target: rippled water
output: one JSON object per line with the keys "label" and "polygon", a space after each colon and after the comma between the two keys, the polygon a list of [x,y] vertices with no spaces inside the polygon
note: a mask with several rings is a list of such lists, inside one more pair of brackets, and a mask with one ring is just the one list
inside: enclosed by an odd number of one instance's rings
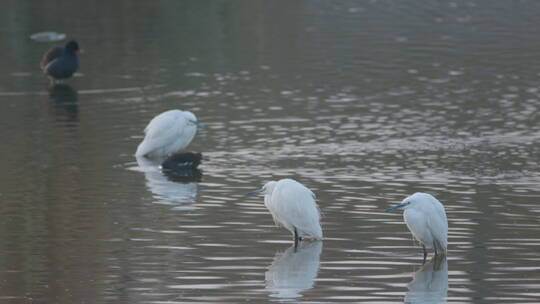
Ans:
{"label": "rippled water", "polygon": [[[540,26],[537,1],[419,1],[377,1],[148,1],[112,2],[107,7],[86,1],[73,1],[60,7],[27,1],[11,2],[0,13],[0,24],[6,38],[1,45],[0,104],[0,160],[0,301],[8,303],[229,303],[249,302],[332,303],[340,302],[393,303],[540,303],[540,171],[540,117],[540,71],[537,64]],[[132,156],[148,122],[156,113],[175,108],[193,111],[209,128],[199,131],[189,149],[203,153],[204,159],[199,171],[173,177],[162,174],[156,164]],[[325,241],[303,244],[295,253],[289,232],[275,227],[260,197],[244,197],[245,192],[259,188],[265,181],[286,177],[297,179],[316,192],[323,215]],[[444,203],[449,221],[449,259],[430,261],[422,266],[421,248],[414,243],[400,215],[384,213],[384,209],[417,190],[432,193]],[[51,87],[38,69],[39,56],[51,45],[30,40],[30,34],[45,31],[63,32],[78,39],[85,52],[80,73],[65,84]]]}

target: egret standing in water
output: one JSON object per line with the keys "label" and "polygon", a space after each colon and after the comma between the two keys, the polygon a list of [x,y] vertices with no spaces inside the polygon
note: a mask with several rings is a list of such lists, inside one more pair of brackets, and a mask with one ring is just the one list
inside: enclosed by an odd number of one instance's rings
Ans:
{"label": "egret standing in water", "polygon": [[278,181],[271,181],[265,184],[262,189],[247,193],[254,194],[260,193],[264,194],[264,201],[265,205],[272,215],[276,225],[285,227],[293,234],[295,247],[304,238],[310,238],[320,240],[324,237],[320,223],[320,212],[315,200],[315,196],[313,192],[297,181],[290,179],[282,179]]}
{"label": "egret standing in water", "polygon": [[386,209],[386,213],[400,208],[404,209],[403,217],[407,226],[415,238],[422,244],[424,255],[424,263],[427,256],[427,252],[426,248],[434,248],[436,257],[439,253],[446,256],[448,240],[448,223],[444,207],[434,196],[426,193],[415,193],[402,201],[399,205]]}
{"label": "egret standing in water", "polygon": [[152,119],[145,129],[145,137],[138,147],[135,155],[139,157],[142,156],[149,158],[163,157],[169,155],[187,147],[194,137],[197,131],[198,121],[196,117],[192,112],[177,110],[169,110],[158,115]]}

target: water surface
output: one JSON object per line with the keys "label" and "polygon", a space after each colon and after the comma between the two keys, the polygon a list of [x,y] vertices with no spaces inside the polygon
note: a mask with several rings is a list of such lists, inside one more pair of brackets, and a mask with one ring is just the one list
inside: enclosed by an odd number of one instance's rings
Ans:
{"label": "water surface", "polygon": [[[232,303],[246,302],[337,303],[538,303],[540,299],[540,189],[539,71],[536,64],[540,41],[539,3],[535,1],[417,1],[405,3],[392,1],[147,1],[113,2],[105,6],[86,1],[75,1],[59,6],[23,1],[7,3],[0,13],[0,24],[6,38],[2,46],[0,85],[0,165],[0,301],[8,303]],[[147,121],[160,112],[176,108],[193,111],[209,128],[199,132],[188,149],[205,155],[200,171],[180,177],[163,176],[156,163],[137,160],[133,155]],[[261,187],[267,180],[294,177],[316,193],[323,215],[325,241],[304,244],[295,252],[288,232],[275,227],[260,197],[245,197],[243,193]],[[414,243],[399,213],[385,214],[384,209],[416,191],[431,192],[445,204],[449,222],[449,259],[421,264],[421,248]],[[65,84],[52,87],[38,69],[39,56],[52,44],[31,41],[30,33],[55,30],[77,38],[85,51],[80,72]]]}

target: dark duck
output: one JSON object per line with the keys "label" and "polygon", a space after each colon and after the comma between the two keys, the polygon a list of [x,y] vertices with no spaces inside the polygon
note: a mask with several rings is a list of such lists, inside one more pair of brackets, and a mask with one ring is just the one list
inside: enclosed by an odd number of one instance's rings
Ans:
{"label": "dark duck", "polygon": [[202,155],[201,153],[189,152],[180,152],[169,156],[166,160],[162,162],[161,167],[163,171],[174,171],[196,169],[199,165],[201,163]]}
{"label": "dark duck", "polygon": [[79,68],[79,46],[77,42],[71,39],[64,47],[58,46],[54,47],[46,52],[41,61],[40,66],[44,73],[52,79],[53,81],[66,79],[72,76]]}
{"label": "dark duck", "polygon": [[202,172],[197,168],[201,162],[202,158],[202,154],[193,152],[181,152],[169,156],[166,160],[162,162],[161,167],[162,173],[171,181],[183,183],[197,182],[201,181],[202,176]]}

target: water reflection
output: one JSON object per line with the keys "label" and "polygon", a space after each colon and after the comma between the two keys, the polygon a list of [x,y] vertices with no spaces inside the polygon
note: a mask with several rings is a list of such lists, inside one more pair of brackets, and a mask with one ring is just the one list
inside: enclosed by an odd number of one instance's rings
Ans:
{"label": "water reflection", "polygon": [[78,121],[78,95],[77,91],[67,84],[60,83],[54,85],[49,88],[49,102],[53,107],[57,118],[62,118],[68,121]]}
{"label": "water reflection", "polygon": [[137,157],[136,159],[139,166],[138,170],[144,172],[146,180],[146,185],[153,194],[155,200],[154,203],[169,205],[177,205],[172,209],[179,210],[188,210],[195,209],[194,205],[198,192],[198,183],[203,175],[199,169],[186,170],[184,176],[177,171],[174,171],[174,174],[168,176],[163,174],[160,169],[160,160],[151,160],[144,157]]}
{"label": "water reflection", "polygon": [[[425,271],[412,281],[422,257],[402,219],[380,211],[412,191],[432,192],[445,203],[452,229],[452,276],[448,277],[448,303],[540,303],[540,209],[537,203],[540,199],[540,71],[535,65],[540,45],[538,37],[540,1],[190,1],[111,1],[107,7],[93,1],[75,0],[61,7],[42,1],[4,1],[0,11],[2,30],[14,34],[4,38],[0,92],[0,137],[6,142],[0,150],[2,168],[0,175],[1,226],[0,261],[5,261],[0,276],[0,302],[22,302],[33,298],[45,303],[228,303],[282,301],[313,303],[402,303],[409,289],[386,291],[412,282],[408,302],[421,301],[429,288],[421,284]],[[292,244],[282,230],[274,229],[264,203],[241,198],[257,181],[288,177],[303,180],[319,195],[328,237],[313,289],[279,290],[283,286],[278,265],[268,270],[278,246],[283,252]],[[188,175],[178,181],[161,173],[157,164],[140,169],[131,156],[150,114],[180,107],[192,109],[210,123],[210,132],[201,132],[191,148],[213,158],[205,164],[202,184]],[[83,57],[82,76],[69,81],[80,97],[78,102],[49,101],[47,80],[35,67],[45,46],[24,38],[33,30],[58,29],[68,29],[94,48]],[[263,282],[260,277],[266,272],[277,279]],[[195,212],[170,211],[181,207],[196,208]],[[303,297],[286,299],[287,293]],[[131,165],[137,172],[122,169]]]}
{"label": "water reflection", "polygon": [[435,257],[414,274],[414,278],[408,285],[409,292],[407,294],[405,298],[405,303],[446,303],[446,300],[448,288],[448,265],[446,257]]}
{"label": "water reflection", "polygon": [[201,170],[196,168],[185,168],[187,169],[179,170],[162,170],[162,173],[171,181],[181,183],[200,182],[202,179],[202,175],[203,175]]}
{"label": "water reflection", "polygon": [[320,261],[320,255],[322,251],[322,241],[316,241],[314,242],[302,242],[295,250],[294,245],[290,247],[283,253],[276,253],[273,263],[269,266],[268,270],[265,274],[266,288],[271,291],[273,297],[284,298],[294,298],[301,297],[300,292],[313,288],[315,279],[318,273]]}

